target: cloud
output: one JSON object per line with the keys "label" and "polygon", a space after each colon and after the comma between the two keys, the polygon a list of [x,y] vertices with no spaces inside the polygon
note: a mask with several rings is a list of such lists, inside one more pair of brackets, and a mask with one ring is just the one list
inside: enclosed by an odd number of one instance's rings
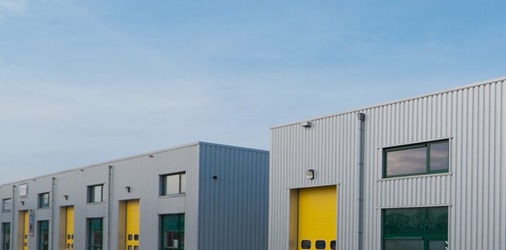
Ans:
{"label": "cloud", "polygon": [[20,15],[21,14],[25,11],[26,7],[26,0],[0,0],[0,18],[4,17],[4,16],[12,14],[16,15]]}

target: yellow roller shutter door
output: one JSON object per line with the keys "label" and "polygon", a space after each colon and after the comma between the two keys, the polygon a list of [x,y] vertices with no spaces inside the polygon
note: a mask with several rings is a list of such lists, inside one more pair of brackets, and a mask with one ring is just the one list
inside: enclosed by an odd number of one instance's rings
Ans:
{"label": "yellow roller shutter door", "polygon": [[299,189],[298,225],[298,249],[335,249],[337,230],[336,231],[337,217],[337,195],[336,186],[326,186],[324,187],[309,188]]}

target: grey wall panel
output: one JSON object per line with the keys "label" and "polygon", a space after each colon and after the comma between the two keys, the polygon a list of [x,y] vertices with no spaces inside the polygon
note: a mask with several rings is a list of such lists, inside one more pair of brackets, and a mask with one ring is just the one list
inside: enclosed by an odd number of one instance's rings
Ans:
{"label": "grey wall panel", "polygon": [[[269,249],[288,249],[288,210],[290,189],[329,185],[338,185],[338,208],[337,239],[350,239],[345,241],[337,240],[339,249],[354,249],[356,245],[357,219],[356,202],[357,183],[354,177],[356,173],[358,122],[354,113],[340,115],[313,120],[311,128],[304,128],[298,124],[291,125],[273,129],[272,136],[270,182],[270,202]],[[309,169],[315,169],[315,180],[309,180],[305,178],[305,172]]]}
{"label": "grey wall panel", "polygon": [[200,206],[199,221],[199,249],[203,250],[212,249],[242,249],[246,250],[267,249],[268,185],[268,160],[269,155],[267,151],[249,149],[205,143],[201,143],[200,154],[200,197],[199,202]]}
{"label": "grey wall panel", "polygon": [[[364,202],[365,236],[364,249],[380,249],[381,235],[381,209],[395,207],[430,206],[449,206],[450,213],[449,226],[450,249],[505,249],[506,221],[506,190],[500,182],[506,178],[506,171],[502,157],[505,153],[504,136],[506,103],[502,100],[506,97],[505,82],[500,79],[471,86],[346,113],[313,120],[313,127],[305,129],[298,124],[294,124],[272,128],[272,137],[270,196],[269,250],[288,249],[288,219],[289,189],[328,184],[338,184],[338,249],[356,249],[357,201],[356,184],[357,148],[356,144],[358,124],[355,116],[358,111],[366,114],[365,129],[365,198]],[[450,173],[446,174],[400,178],[382,179],[382,148],[445,138],[450,138]],[[318,172],[314,181],[308,181],[303,178],[304,170],[313,168]]]}
{"label": "grey wall panel", "polygon": [[[103,218],[104,249],[116,249],[122,245],[124,230],[124,201],[133,200],[140,200],[140,249],[157,249],[160,243],[159,230],[159,215],[185,213],[185,249],[211,249],[209,243],[220,247],[214,249],[266,249],[267,230],[268,162],[268,152],[264,151],[206,143],[196,143],[187,145],[112,161],[0,186],[0,199],[13,197],[12,189],[14,184],[14,206],[11,212],[0,213],[0,222],[14,221],[12,228],[14,240],[18,238],[19,211],[34,209],[37,220],[50,220],[52,238],[50,243],[55,250],[58,246],[59,238],[65,228],[59,228],[63,223],[62,207],[74,206],[74,249],[87,249],[87,218]],[[186,172],[187,182],[187,189],[185,194],[167,196],[160,196],[160,175]],[[96,203],[87,203],[88,189],[90,185],[103,185],[104,201]],[[49,191],[52,199],[51,208],[38,209],[37,204],[37,195]],[[19,184],[28,184],[28,196],[19,198]],[[213,189],[215,183],[209,182],[211,174],[219,175],[220,190]],[[35,248],[37,240],[36,236],[29,238],[29,248]],[[199,234],[204,235],[205,243],[199,243]],[[202,220],[198,219],[200,214],[207,216]],[[17,247],[17,241],[13,241],[13,248]],[[201,181],[206,182],[204,188],[201,187]],[[201,179],[201,171],[207,176]],[[206,190],[204,197],[199,193]]]}
{"label": "grey wall panel", "polygon": [[[198,185],[199,174],[198,167],[199,162],[198,153],[199,151],[198,144],[192,144],[187,146],[175,148],[161,152],[148,154],[138,157],[112,163],[114,171],[113,184],[114,188],[113,193],[114,196],[113,211],[118,211],[118,206],[120,201],[136,199],[140,199],[140,211],[141,215],[140,219],[142,240],[140,242],[140,249],[157,249],[160,241],[158,232],[159,230],[159,215],[170,214],[185,213],[185,228],[186,248],[191,249],[197,249],[197,244],[198,230],[198,198],[199,194]],[[188,183],[187,187],[188,189],[185,195],[160,197],[159,192],[160,175],[170,174],[179,172],[186,172]],[[118,230],[117,226],[119,221],[117,214],[113,214],[113,222],[114,230]],[[117,245],[117,239],[114,237],[112,245]],[[126,189],[127,186],[131,188],[129,194]]]}

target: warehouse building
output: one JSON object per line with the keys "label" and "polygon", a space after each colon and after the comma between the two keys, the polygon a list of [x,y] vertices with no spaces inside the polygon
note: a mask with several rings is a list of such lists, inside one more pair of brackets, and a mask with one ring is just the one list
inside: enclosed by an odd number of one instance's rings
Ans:
{"label": "warehouse building", "polygon": [[124,249],[128,250],[149,249],[177,250],[186,249],[267,249],[268,177],[268,151],[199,142],[192,144],[135,156],[0,186],[0,195],[2,206],[0,215],[1,233],[0,237],[1,249],[33,250],[60,249],[88,249],[92,250],[113,249]]}
{"label": "warehouse building", "polygon": [[269,209],[269,250],[287,249],[400,250],[454,249],[465,250],[489,249],[506,249],[506,170],[505,161],[506,151],[506,78],[479,83],[439,93],[432,94],[272,128],[272,140],[270,166]]}

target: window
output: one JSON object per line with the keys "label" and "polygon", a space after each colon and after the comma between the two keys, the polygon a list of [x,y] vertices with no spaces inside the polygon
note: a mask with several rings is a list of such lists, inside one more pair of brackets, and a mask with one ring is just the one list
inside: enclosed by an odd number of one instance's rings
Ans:
{"label": "window", "polygon": [[448,236],[448,207],[432,207],[430,208],[415,208],[387,209],[383,210],[383,250],[409,250],[440,249],[445,249]]}
{"label": "window", "polygon": [[449,166],[449,140],[444,140],[442,141],[438,141],[388,148],[384,149],[383,153],[384,163],[383,174],[384,178],[391,177],[438,173],[443,173],[448,172]]}
{"label": "window", "polygon": [[2,211],[5,212],[10,212],[12,208],[12,200],[11,198],[7,198],[2,200]]}
{"label": "window", "polygon": [[96,203],[103,202],[103,184],[98,185],[88,186],[88,203]]}
{"label": "window", "polygon": [[160,220],[161,221],[160,236],[161,240],[160,247],[161,250],[184,250],[184,229],[185,219],[184,214],[171,214],[167,215],[161,215]]}
{"label": "window", "polygon": [[10,250],[10,234],[11,230],[10,227],[10,223],[2,223],[2,248],[0,249],[5,250]]}
{"label": "window", "polygon": [[186,193],[186,173],[181,173],[167,175],[164,175],[160,176],[160,195],[163,196],[169,195],[184,194]]}
{"label": "window", "polygon": [[49,248],[49,221],[45,220],[43,221],[39,221],[38,224],[38,235],[37,233],[38,238],[37,243],[38,241],[38,250],[48,250]]}
{"label": "window", "polygon": [[87,242],[88,248],[88,250],[102,250],[103,248],[103,219],[101,218],[90,218],[87,220],[88,236]]}
{"label": "window", "polygon": [[42,193],[38,195],[38,207],[41,208],[49,208],[49,204],[50,202],[49,197],[49,193]]}
{"label": "window", "polygon": [[23,184],[19,185],[19,196],[22,197],[26,197],[28,194],[28,184],[24,183],[26,184]]}

